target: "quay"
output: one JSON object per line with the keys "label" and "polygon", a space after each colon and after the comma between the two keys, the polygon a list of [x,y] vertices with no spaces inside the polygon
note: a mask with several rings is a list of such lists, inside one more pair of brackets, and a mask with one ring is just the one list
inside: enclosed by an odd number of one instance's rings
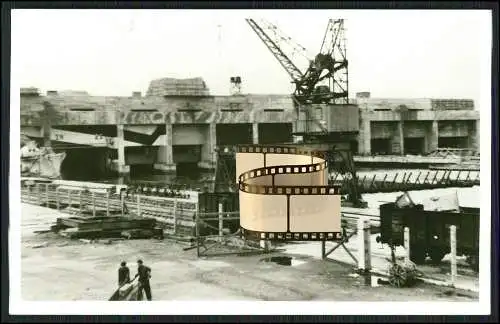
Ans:
{"label": "quay", "polygon": [[[60,238],[51,234],[34,234],[34,230],[43,228],[63,215],[54,209],[22,203],[22,295],[24,300],[46,300],[46,291],[51,290],[51,300],[107,300],[116,288],[116,270],[122,260],[127,260],[134,274],[134,261],[141,257],[154,270],[151,284],[154,300],[274,300],[285,301],[298,300],[321,301],[356,301],[361,299],[368,301],[398,301],[403,297],[410,301],[478,301],[478,292],[457,289],[457,293],[449,294],[450,288],[423,283],[416,289],[398,289],[385,286],[375,287],[365,287],[362,278],[353,273],[353,266],[344,263],[346,256],[332,255],[340,261],[326,262],[312,255],[321,249],[319,244],[293,244],[287,252],[259,255],[198,258],[194,250],[183,251],[184,244],[170,240],[118,240],[111,243],[88,243]],[[273,257],[292,257],[292,266],[284,266],[268,261]],[[58,286],[39,278],[49,273],[59,279]],[[463,276],[464,281],[469,280],[474,287],[473,280]]]}

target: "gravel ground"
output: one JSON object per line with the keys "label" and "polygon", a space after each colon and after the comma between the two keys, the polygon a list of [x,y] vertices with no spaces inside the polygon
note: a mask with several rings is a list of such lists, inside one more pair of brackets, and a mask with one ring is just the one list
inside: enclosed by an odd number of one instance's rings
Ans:
{"label": "gravel ground", "polygon": [[477,295],[457,293],[450,293],[450,289],[421,283],[412,288],[399,289],[383,286],[374,288],[365,286],[362,278],[354,276],[350,267],[340,263],[319,260],[310,256],[287,254],[295,259],[291,267],[261,260],[278,254],[197,258],[196,250],[182,251],[186,245],[172,241],[141,240],[88,243],[66,239],[53,234],[33,234],[34,230],[46,229],[59,216],[55,210],[22,204],[23,235],[22,240],[22,295],[24,300],[58,301],[67,300],[107,300],[116,288],[117,272],[120,261],[128,261],[133,276],[136,271],[135,261],[140,257],[152,270],[151,286],[154,300],[278,300],[282,301],[297,300],[376,301],[477,301]]}

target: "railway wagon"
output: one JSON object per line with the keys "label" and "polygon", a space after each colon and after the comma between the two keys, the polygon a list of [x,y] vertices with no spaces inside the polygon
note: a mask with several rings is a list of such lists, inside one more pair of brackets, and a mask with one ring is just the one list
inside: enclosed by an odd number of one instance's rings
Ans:
{"label": "railway wagon", "polygon": [[460,212],[430,211],[424,209],[423,205],[419,204],[412,207],[400,208],[394,203],[386,203],[380,206],[380,234],[377,238],[377,242],[401,247],[404,243],[404,228],[408,227],[410,231],[410,259],[417,264],[423,264],[428,255],[433,263],[439,263],[446,254],[450,253],[450,225],[455,225],[457,229],[456,235],[457,241],[457,255],[465,255],[472,269],[478,272],[479,246],[479,227],[480,221],[479,208],[461,208]]}

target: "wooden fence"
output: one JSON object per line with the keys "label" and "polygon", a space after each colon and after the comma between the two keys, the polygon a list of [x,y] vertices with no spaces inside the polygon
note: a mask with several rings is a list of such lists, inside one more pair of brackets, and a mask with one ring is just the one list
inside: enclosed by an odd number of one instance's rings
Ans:
{"label": "wooden fence", "polygon": [[182,235],[192,233],[195,223],[196,214],[198,210],[198,203],[196,198],[190,199],[146,196],[137,194],[128,196],[124,193],[116,193],[102,189],[60,186],[47,183],[37,183],[29,186],[25,185],[21,187],[21,201],[25,203],[53,208],[63,213],[93,216],[108,216],[113,215],[130,216],[154,218],[169,234]]}

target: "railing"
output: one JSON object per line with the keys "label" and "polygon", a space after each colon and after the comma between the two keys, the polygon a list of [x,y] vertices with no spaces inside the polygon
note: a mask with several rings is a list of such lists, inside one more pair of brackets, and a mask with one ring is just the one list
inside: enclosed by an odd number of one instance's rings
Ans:
{"label": "railing", "polygon": [[92,216],[103,216],[118,215],[132,217],[141,217],[154,218],[170,234],[183,234],[187,232],[191,233],[194,227],[196,214],[198,210],[197,200],[174,198],[155,197],[139,195],[114,194],[107,190],[89,188],[83,189],[63,187],[47,183],[38,183],[33,185],[21,187],[21,202],[31,204],[45,206],[67,214],[74,214]]}
{"label": "railing", "polygon": [[445,158],[457,156],[464,157],[478,157],[480,156],[480,152],[478,150],[474,149],[452,148],[438,148],[438,149],[429,153],[428,156],[432,156]]}
{"label": "railing", "polygon": [[[366,193],[403,191],[408,190],[416,190],[449,187],[470,187],[476,185],[480,185],[480,172],[473,170],[416,170],[403,172],[369,173],[358,172],[357,178],[358,188],[359,192]],[[346,193],[349,185],[348,178],[338,173],[332,173],[329,180],[333,184],[341,184],[344,188]]]}

